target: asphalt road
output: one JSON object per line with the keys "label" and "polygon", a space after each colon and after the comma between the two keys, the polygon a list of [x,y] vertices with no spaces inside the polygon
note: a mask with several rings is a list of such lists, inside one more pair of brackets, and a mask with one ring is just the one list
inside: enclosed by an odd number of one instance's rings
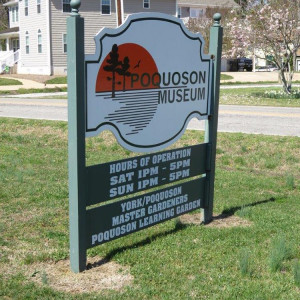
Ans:
{"label": "asphalt road", "polygon": [[67,100],[61,99],[36,99],[34,98],[30,99],[8,98],[0,98],[0,117],[11,117],[20,118],[37,119],[56,120],[67,121]]}
{"label": "asphalt road", "polygon": [[[221,105],[219,113],[219,123],[218,130],[222,132],[236,132],[260,134],[288,136],[296,136],[300,137],[300,108],[270,107],[254,106]],[[36,119],[58,120],[67,121],[67,100],[45,99],[26,99],[4,98],[0,98],[0,117],[10,117]],[[200,130],[204,129],[204,122],[194,119],[189,123],[188,128]]]}

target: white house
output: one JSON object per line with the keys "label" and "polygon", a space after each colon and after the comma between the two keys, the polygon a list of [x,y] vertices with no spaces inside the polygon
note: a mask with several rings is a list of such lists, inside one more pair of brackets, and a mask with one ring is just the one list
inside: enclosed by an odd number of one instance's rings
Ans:
{"label": "white house", "polygon": [[[8,66],[13,67],[17,62],[17,72],[21,74],[26,74],[61,75],[66,74],[67,63],[66,26],[66,20],[70,12],[70,0],[12,0],[5,4],[9,10],[9,29],[0,32],[0,73]],[[112,28],[123,22],[128,14],[140,12],[162,12],[176,16],[177,6],[176,0],[82,0],[80,11],[81,16],[85,18],[85,51],[88,55],[94,53],[95,47],[93,38],[102,27],[108,27]]]}
{"label": "white house", "polygon": [[237,8],[240,6],[233,0],[177,0],[178,10],[178,16],[181,18],[200,18],[205,16],[207,8]]}

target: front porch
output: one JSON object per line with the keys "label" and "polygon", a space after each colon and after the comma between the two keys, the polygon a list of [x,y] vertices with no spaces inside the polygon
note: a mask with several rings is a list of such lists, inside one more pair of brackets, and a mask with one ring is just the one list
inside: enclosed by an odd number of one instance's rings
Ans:
{"label": "front porch", "polygon": [[0,73],[16,73],[17,69],[16,64],[19,60],[19,27],[13,27],[15,28],[10,28],[0,32]]}

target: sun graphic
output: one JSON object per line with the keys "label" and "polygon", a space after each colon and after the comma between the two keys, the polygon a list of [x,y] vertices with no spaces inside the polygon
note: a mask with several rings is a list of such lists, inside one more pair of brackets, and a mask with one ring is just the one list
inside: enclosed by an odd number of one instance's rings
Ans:
{"label": "sun graphic", "polygon": [[152,79],[159,76],[157,67],[155,61],[147,50],[138,44],[132,43],[127,43],[119,45],[114,44],[109,54],[107,55],[102,63],[97,76],[96,85],[95,89],[96,93],[103,92],[112,92],[113,97],[115,91],[122,91],[159,88]]}

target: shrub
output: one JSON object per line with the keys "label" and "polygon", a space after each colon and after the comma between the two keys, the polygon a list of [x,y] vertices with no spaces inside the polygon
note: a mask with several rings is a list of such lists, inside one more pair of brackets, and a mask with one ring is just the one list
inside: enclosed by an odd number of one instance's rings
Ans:
{"label": "shrub", "polygon": [[294,270],[294,279],[296,286],[298,286],[300,289],[300,262],[298,261],[296,261],[294,265],[293,272]]}
{"label": "shrub", "polygon": [[262,96],[266,98],[279,99],[300,99],[300,90],[298,89],[296,89],[291,91],[291,94],[288,94],[286,93],[282,90],[273,90],[265,91],[262,95],[260,92],[259,96]]}
{"label": "shrub", "polygon": [[295,187],[295,180],[293,175],[291,174],[287,174],[286,177],[286,182],[287,186],[291,189],[295,189],[296,185]]}
{"label": "shrub", "polygon": [[281,270],[283,261],[291,257],[291,250],[289,246],[288,246],[284,237],[281,236],[273,240],[272,247],[269,258],[269,262],[270,270],[273,272],[277,272],[275,271]]}
{"label": "shrub", "polygon": [[248,249],[243,249],[240,254],[239,263],[240,270],[243,276],[250,272],[250,253]]}

